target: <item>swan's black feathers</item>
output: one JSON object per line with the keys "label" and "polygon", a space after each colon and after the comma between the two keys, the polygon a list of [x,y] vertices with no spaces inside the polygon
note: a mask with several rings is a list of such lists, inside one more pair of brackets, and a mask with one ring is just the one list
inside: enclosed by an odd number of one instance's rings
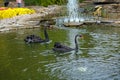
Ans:
{"label": "swan's black feathers", "polygon": [[65,53],[63,52],[69,52],[73,50],[75,50],[77,53],[78,50],[77,37],[82,37],[82,35],[77,34],[75,37],[75,48],[71,48],[67,46],[63,45],[59,42],[55,42],[54,46],[53,51]]}
{"label": "swan's black feathers", "polygon": [[29,35],[23,40],[27,43],[41,43],[45,41],[46,40],[41,39],[39,36],[33,35]]}
{"label": "swan's black feathers", "polygon": [[59,52],[66,52],[74,50],[74,49],[71,48],[61,44],[60,42],[55,42],[53,50]]}
{"label": "swan's black feathers", "polygon": [[44,26],[44,33],[45,39],[42,39],[41,37],[34,35],[29,35],[23,40],[27,43],[40,43],[49,42],[49,38],[48,34],[46,30],[46,27],[50,24],[45,23]]}

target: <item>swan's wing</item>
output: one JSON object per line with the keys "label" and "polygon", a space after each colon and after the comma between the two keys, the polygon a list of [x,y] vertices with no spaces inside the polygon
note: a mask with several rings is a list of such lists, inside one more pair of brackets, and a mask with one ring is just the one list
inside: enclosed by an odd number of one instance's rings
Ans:
{"label": "swan's wing", "polygon": [[63,47],[65,48],[53,48],[53,51],[60,52],[60,53],[69,52],[73,50],[74,50],[74,49],[67,47]]}

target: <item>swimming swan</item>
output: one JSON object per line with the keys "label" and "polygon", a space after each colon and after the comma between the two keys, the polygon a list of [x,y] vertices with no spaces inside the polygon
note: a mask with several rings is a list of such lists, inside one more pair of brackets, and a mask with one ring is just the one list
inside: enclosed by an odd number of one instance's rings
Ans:
{"label": "swimming swan", "polygon": [[46,29],[47,29],[48,24],[44,24],[44,33],[45,39],[42,39],[41,37],[34,35],[29,35],[23,40],[27,43],[42,43],[49,42],[49,37]]}
{"label": "swimming swan", "polygon": [[67,46],[63,45],[59,42],[55,42],[54,46],[53,51],[65,53],[63,52],[69,52],[73,50],[75,50],[77,53],[78,49],[77,37],[82,37],[82,35],[77,34],[75,37],[74,42],[75,40],[75,48],[71,48]]}

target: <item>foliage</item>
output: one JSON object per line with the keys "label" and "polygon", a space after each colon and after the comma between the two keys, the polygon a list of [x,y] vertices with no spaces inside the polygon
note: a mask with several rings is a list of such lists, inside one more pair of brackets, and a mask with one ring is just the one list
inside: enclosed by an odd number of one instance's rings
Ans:
{"label": "foliage", "polygon": [[[29,6],[30,5],[37,5],[46,6],[55,4],[60,5],[66,4],[67,2],[67,0],[23,0],[25,1],[25,5]],[[85,1],[83,0],[79,0],[79,2]]]}

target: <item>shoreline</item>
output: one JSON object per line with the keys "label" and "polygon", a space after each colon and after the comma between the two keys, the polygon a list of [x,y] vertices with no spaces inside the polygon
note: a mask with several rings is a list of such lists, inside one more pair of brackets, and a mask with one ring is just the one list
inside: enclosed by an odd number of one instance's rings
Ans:
{"label": "shoreline", "polygon": [[[39,6],[28,6],[24,8],[27,8],[34,9],[36,13],[30,14],[26,14],[18,16],[16,16],[12,18],[4,19],[0,20],[0,32],[11,31],[11,30],[26,29],[37,28],[41,26],[35,24],[38,24],[41,19],[47,16],[51,15],[53,18],[53,14],[55,14],[59,12],[61,10],[62,6],[55,5],[51,5],[47,7]],[[106,25],[109,26],[118,26],[119,28],[120,24],[120,19],[116,20],[115,20],[111,23]],[[33,19],[38,18],[38,21],[36,21]]]}
{"label": "shoreline", "polygon": [[[28,8],[36,10],[35,11],[35,13],[31,14],[26,14],[18,16],[12,17],[14,18],[2,19],[0,21],[0,32],[8,31],[21,29],[25,29],[29,28],[27,29],[39,27],[41,26],[35,26],[38,22],[39,24],[39,22],[42,17],[46,17],[48,15],[56,14],[57,11],[61,9],[61,6],[56,5],[52,5],[47,7],[39,6],[29,6],[25,8]],[[35,18],[39,18],[39,21],[30,21]]]}

